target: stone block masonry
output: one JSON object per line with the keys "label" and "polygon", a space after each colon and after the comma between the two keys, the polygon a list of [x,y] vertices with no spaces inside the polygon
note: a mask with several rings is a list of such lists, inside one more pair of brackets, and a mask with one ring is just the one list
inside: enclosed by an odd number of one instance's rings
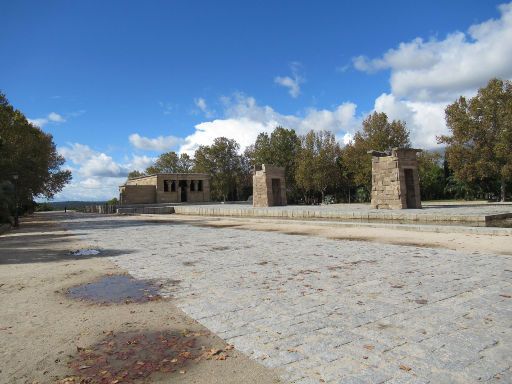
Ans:
{"label": "stone block masonry", "polygon": [[283,167],[278,167],[264,164],[260,167],[255,167],[253,177],[253,206],[256,207],[282,206],[287,205],[286,189],[285,170]]}
{"label": "stone block masonry", "polygon": [[375,151],[369,151],[372,156],[372,181],[371,204],[372,208],[383,209],[421,208],[421,201],[419,181],[418,165],[416,155],[421,150],[405,148],[394,148],[391,153]]}
{"label": "stone block masonry", "polygon": [[121,205],[140,204],[183,203],[210,202],[210,175],[201,173],[160,173],[152,175],[139,177],[127,180],[124,185],[119,187]]}

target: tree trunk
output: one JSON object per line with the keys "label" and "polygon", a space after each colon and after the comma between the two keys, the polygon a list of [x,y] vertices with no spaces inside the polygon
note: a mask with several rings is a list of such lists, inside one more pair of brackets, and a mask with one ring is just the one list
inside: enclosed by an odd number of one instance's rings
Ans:
{"label": "tree trunk", "polygon": [[501,193],[501,197],[500,201],[503,202],[505,202],[506,198],[506,181],[503,177],[501,180],[501,189],[500,187]]}

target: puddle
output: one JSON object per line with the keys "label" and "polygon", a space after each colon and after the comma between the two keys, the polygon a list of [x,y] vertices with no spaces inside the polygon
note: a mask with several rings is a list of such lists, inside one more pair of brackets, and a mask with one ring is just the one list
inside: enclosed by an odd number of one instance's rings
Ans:
{"label": "puddle", "polygon": [[149,376],[156,372],[167,373],[185,374],[190,364],[199,362],[201,358],[214,358],[218,356],[228,357],[228,351],[229,346],[221,350],[209,349],[203,346],[209,344],[205,337],[210,336],[208,331],[195,333],[187,331],[180,332],[162,331],[110,332],[101,342],[86,348],[77,347],[77,352],[68,365],[74,374],[59,381],[59,383],[125,383],[146,382]]}
{"label": "puddle", "polygon": [[99,279],[93,282],[76,286],[69,289],[67,293],[70,298],[88,301],[103,304],[130,303],[134,302],[139,303],[161,299],[158,288],[151,282],[146,280],[138,280],[128,275],[111,275]]}
{"label": "puddle", "polygon": [[82,250],[78,250],[70,253],[73,255],[76,256],[84,256],[97,255],[101,252],[100,251],[93,249],[84,249]]}

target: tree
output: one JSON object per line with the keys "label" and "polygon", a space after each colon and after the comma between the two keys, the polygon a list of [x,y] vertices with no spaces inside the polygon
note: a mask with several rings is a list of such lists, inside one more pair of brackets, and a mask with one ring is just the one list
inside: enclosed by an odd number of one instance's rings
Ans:
{"label": "tree", "polygon": [[487,86],[479,89],[477,95],[468,100],[463,96],[446,108],[445,113],[447,125],[452,134],[438,137],[438,143],[447,143],[446,156],[450,167],[453,171],[455,178],[468,183],[477,183],[489,192],[499,192],[492,190],[493,180],[497,181],[501,201],[505,201],[507,186],[512,180],[512,82],[498,79],[493,79],[488,82]]}
{"label": "tree", "polygon": [[297,189],[295,181],[295,173],[297,157],[300,147],[300,140],[296,133],[293,129],[287,129],[279,126],[274,129],[270,136],[266,133],[260,133],[257,138],[255,144],[246,149],[245,154],[249,159],[252,165],[271,164],[277,166],[284,167],[289,201],[295,200]]}
{"label": "tree", "polygon": [[439,199],[444,197],[446,183],[445,174],[442,164],[442,157],[439,152],[427,151],[423,151],[418,154],[418,169],[420,182],[421,198],[423,200],[428,200]]}
{"label": "tree", "polygon": [[238,143],[234,140],[223,137],[218,137],[211,146],[200,146],[195,153],[195,159],[194,172],[207,173],[211,175],[210,190],[212,199],[225,201],[229,199],[237,200],[241,188],[240,181],[243,168],[242,157],[238,153],[240,147]]}
{"label": "tree", "polygon": [[353,185],[363,187],[368,197],[371,190],[371,157],[367,152],[370,150],[385,151],[394,148],[407,148],[411,146],[409,137],[410,133],[406,126],[406,123],[400,120],[394,120],[390,123],[386,114],[374,112],[365,119],[362,124],[362,130],[355,133],[353,141],[343,148],[342,154],[343,162],[347,172],[351,176]]}
{"label": "tree", "polygon": [[324,201],[325,193],[329,188],[335,190],[340,179],[341,173],[339,165],[340,148],[335,138],[334,134],[328,131],[310,131],[301,139],[301,147],[298,154],[296,172],[296,181],[298,186],[303,190],[305,200],[308,201],[312,195],[319,194],[322,202]]}
{"label": "tree", "polygon": [[145,172],[146,174],[167,173],[189,173],[193,167],[193,161],[188,154],[184,153],[178,155],[176,152],[172,151],[161,154],[152,166],[148,167]]}
{"label": "tree", "polygon": [[143,176],[145,176],[145,173],[141,172],[137,170],[135,170],[128,173],[128,178],[129,180],[132,179]]}
{"label": "tree", "polygon": [[[57,151],[51,135],[44,132],[38,127],[31,124],[22,113],[11,106],[4,95],[0,92],[0,181],[12,181],[15,185],[17,197],[16,204],[27,205],[32,205],[33,200],[37,197],[51,198],[57,193],[70,181],[72,176],[70,171],[61,169],[65,160]],[[14,182],[13,175],[18,175],[18,179]]]}

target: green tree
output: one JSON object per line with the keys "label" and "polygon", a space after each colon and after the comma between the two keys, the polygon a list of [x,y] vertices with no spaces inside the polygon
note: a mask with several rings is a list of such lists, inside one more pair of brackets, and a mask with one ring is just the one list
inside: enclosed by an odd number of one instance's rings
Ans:
{"label": "green tree", "polygon": [[330,189],[334,191],[339,185],[341,174],[340,164],[339,160],[340,154],[340,148],[335,138],[334,134],[328,131],[310,131],[301,139],[301,147],[297,159],[296,174],[295,174],[298,187],[303,191],[305,200],[309,201],[312,196],[316,195],[320,195],[320,201],[324,202],[325,193]]}
{"label": "green tree", "polygon": [[512,181],[512,82],[498,79],[493,79],[488,82],[487,86],[479,89],[477,95],[470,99],[462,97],[446,108],[445,112],[447,125],[451,134],[438,137],[438,143],[447,143],[446,156],[450,167],[454,173],[454,177],[466,183],[477,183],[488,192],[498,193],[497,189],[492,191],[493,180],[497,181],[501,202],[506,200],[507,185]]}
{"label": "green tree", "polygon": [[421,199],[424,200],[431,200],[443,198],[446,185],[445,172],[442,163],[442,157],[439,152],[427,151],[423,151],[418,154],[418,168],[420,181]]}
{"label": "green tree", "polygon": [[211,175],[210,190],[212,199],[225,201],[229,199],[238,200],[241,187],[240,182],[243,169],[242,158],[238,153],[240,148],[239,144],[234,140],[223,137],[218,137],[211,146],[200,146],[195,153],[195,159],[194,172],[207,173]]}
{"label": "green tree", "polygon": [[[16,204],[27,205],[32,205],[33,200],[37,197],[51,198],[63,188],[71,179],[71,171],[61,169],[65,161],[63,157],[58,154],[52,136],[44,132],[39,128],[30,124],[22,113],[11,106],[5,96],[0,93],[0,181],[12,181],[15,185],[18,198]],[[13,181],[13,175],[18,175],[18,179]]]}
{"label": "green tree", "polygon": [[288,193],[288,200],[292,201],[296,200],[297,189],[295,181],[295,175],[297,156],[300,149],[300,140],[296,133],[293,129],[287,129],[279,126],[274,129],[270,136],[266,133],[260,133],[257,138],[255,144],[246,149],[245,154],[249,159],[252,165],[271,164],[276,166],[285,167],[285,172],[286,182]]}
{"label": "green tree", "polygon": [[128,173],[128,179],[133,179],[138,177],[145,176],[145,173],[141,172],[137,170],[135,170]]}
{"label": "green tree", "polygon": [[193,161],[188,154],[184,153],[178,155],[176,152],[172,151],[171,152],[167,152],[160,155],[153,165],[146,169],[145,173],[149,175],[159,173],[187,173],[191,171],[193,167]]}
{"label": "green tree", "polygon": [[350,175],[352,185],[364,188],[368,197],[371,190],[371,156],[367,152],[371,150],[384,151],[397,147],[402,148],[407,148],[411,146],[410,139],[410,134],[405,122],[398,120],[394,120],[390,123],[386,114],[374,112],[365,119],[362,124],[362,130],[355,133],[352,142],[345,146],[342,151],[343,163],[346,168],[346,172]]}

